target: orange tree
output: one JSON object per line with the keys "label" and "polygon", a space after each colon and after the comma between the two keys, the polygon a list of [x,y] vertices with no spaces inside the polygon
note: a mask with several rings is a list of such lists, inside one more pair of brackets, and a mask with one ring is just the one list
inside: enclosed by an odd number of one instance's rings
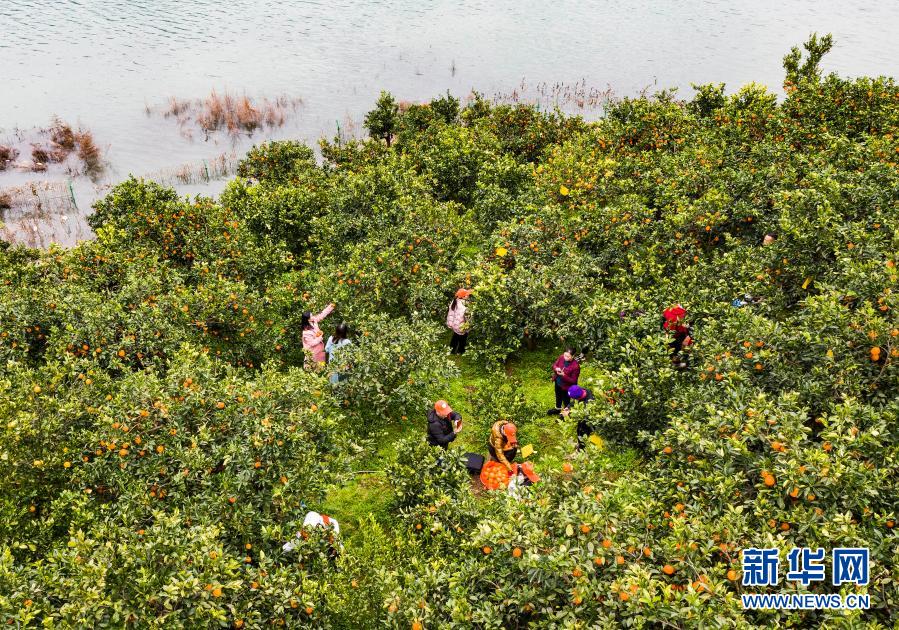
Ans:
{"label": "orange tree", "polygon": [[[69,250],[0,251],[0,351],[6,370],[2,378],[0,616],[33,625],[178,625],[363,627],[579,626],[846,626],[895,623],[899,375],[899,322],[895,313],[899,232],[899,90],[892,79],[823,77],[818,64],[831,39],[817,37],[787,56],[784,99],[753,83],[729,95],[721,85],[698,86],[689,101],[671,91],[617,101],[597,123],[474,99],[461,109],[450,96],[403,109],[384,97],[369,140],[322,143],[322,165],[299,143],[272,143],[253,150],[219,201],[178,199],[171,191],[131,179],[112,191],[92,219],[98,239]],[[292,557],[279,548],[371,437],[371,429],[418,419],[455,373],[441,346],[440,326],[456,287],[473,288],[471,350],[477,364],[497,367],[527,345],[550,339],[590,349],[591,426],[605,438],[606,451],[591,445],[520,496],[469,493],[458,456],[404,441],[387,469],[395,501],[387,523],[368,522],[335,559],[328,535],[303,539]],[[871,547],[871,612],[742,611],[739,551],[748,547]],[[332,388],[322,374],[303,372],[298,317],[334,301],[355,335],[341,363],[349,378]],[[527,416],[523,430],[547,431],[512,383],[487,382],[497,395],[478,394],[481,427],[504,413]],[[685,305],[695,338],[685,370],[674,370],[659,315],[674,302]],[[638,463],[616,454],[621,443],[634,447]],[[808,592],[832,593],[829,583],[812,583]],[[545,447],[555,462],[569,453]],[[554,426],[570,435],[572,420]]]}

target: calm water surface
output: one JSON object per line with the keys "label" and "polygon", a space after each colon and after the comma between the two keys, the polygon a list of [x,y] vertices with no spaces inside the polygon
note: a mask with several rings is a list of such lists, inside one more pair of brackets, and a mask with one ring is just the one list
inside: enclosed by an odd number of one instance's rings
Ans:
{"label": "calm water surface", "polygon": [[[648,86],[677,87],[688,96],[690,83],[725,82],[731,90],[754,79],[780,90],[783,54],[813,31],[834,33],[836,46],[823,65],[844,75],[899,75],[899,3],[852,0],[782,1],[684,0],[510,2],[423,0],[301,2],[176,0],[0,0],[0,143],[22,129],[46,126],[54,115],[92,131],[109,164],[106,185],[132,174],[149,175],[184,164],[196,164],[228,151],[240,152],[266,137],[297,137],[311,142],[357,124],[383,88],[404,100],[421,101],[448,90],[461,97],[474,88],[488,95],[516,91],[534,97],[537,84],[563,82],[613,89],[618,96],[633,94]],[[186,139],[173,121],[147,114],[146,108],[161,105],[170,97],[201,99],[214,88],[257,96],[288,95],[304,99],[294,118],[279,130],[233,141],[226,137]],[[83,179],[72,182],[79,210],[7,211],[5,236],[34,244],[71,243],[89,236],[82,213],[102,190]],[[0,174],[0,189],[40,179],[66,179],[61,175],[42,176],[13,170]],[[179,187],[182,192],[217,192],[222,183]]]}

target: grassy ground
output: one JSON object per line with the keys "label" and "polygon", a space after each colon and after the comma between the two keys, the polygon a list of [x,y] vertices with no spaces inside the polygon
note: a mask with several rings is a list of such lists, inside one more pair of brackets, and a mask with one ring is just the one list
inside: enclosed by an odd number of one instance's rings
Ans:
{"label": "grassy ground", "polygon": [[[538,472],[556,467],[575,449],[575,424],[557,416],[547,416],[542,412],[555,406],[554,392],[550,377],[550,367],[561,352],[561,348],[545,346],[532,351],[523,352],[507,364],[504,374],[511,379],[519,379],[527,402],[540,412],[529,419],[524,433],[529,438],[521,444],[531,443],[536,451],[530,458]],[[337,518],[345,532],[350,535],[371,515],[378,520],[389,518],[391,491],[383,472],[385,464],[395,456],[397,440],[418,433],[424,440],[427,424],[424,409],[419,422],[389,428],[377,437],[371,455],[362,459],[356,467],[357,473],[350,482],[330,492],[322,508],[324,512]],[[450,448],[459,452],[477,452],[486,456],[487,427],[492,418],[478,416],[489,411],[476,409],[476,390],[488,382],[490,374],[483,365],[466,356],[453,356],[461,375],[451,383],[444,398],[463,416],[463,430]],[[604,459],[603,465],[611,470],[625,470],[635,465],[638,456],[633,450],[608,448],[596,455]],[[582,367],[581,382],[587,382],[593,370],[589,361]]]}

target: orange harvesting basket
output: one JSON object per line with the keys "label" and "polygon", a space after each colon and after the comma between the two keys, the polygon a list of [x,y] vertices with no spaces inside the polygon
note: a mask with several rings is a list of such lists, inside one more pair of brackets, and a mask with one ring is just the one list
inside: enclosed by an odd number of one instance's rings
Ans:
{"label": "orange harvesting basket", "polygon": [[517,474],[518,468],[518,464],[512,463],[513,470],[510,474],[499,461],[488,461],[483,465],[480,475],[480,480],[487,489],[493,490],[508,486],[509,482],[513,476]]}

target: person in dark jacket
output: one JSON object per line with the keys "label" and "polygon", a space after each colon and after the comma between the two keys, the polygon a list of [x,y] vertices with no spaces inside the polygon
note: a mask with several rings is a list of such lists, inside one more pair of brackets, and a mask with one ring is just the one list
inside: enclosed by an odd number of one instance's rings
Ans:
{"label": "person in dark jacket", "polygon": [[572,385],[577,385],[580,372],[580,366],[574,355],[574,349],[569,347],[564,352],[553,364],[553,379],[555,390],[556,409],[560,410],[570,405],[570,399],[568,395],[568,390]]}
{"label": "person in dark jacket", "polygon": [[449,404],[443,400],[438,400],[435,404],[433,409],[429,410],[428,415],[428,429],[427,440],[430,445],[437,446],[447,449],[449,444],[455,440],[462,427],[462,418],[460,414],[453,411]]}
{"label": "person in dark jacket", "polygon": [[[568,389],[567,393],[573,405],[577,405],[579,403],[583,410],[577,414],[578,420],[576,428],[577,442],[577,450],[581,450],[584,446],[586,440],[592,432],[589,414],[587,408],[589,403],[595,399],[594,394],[587,389],[574,384]],[[571,405],[562,410],[561,414],[567,418],[571,409]]]}

